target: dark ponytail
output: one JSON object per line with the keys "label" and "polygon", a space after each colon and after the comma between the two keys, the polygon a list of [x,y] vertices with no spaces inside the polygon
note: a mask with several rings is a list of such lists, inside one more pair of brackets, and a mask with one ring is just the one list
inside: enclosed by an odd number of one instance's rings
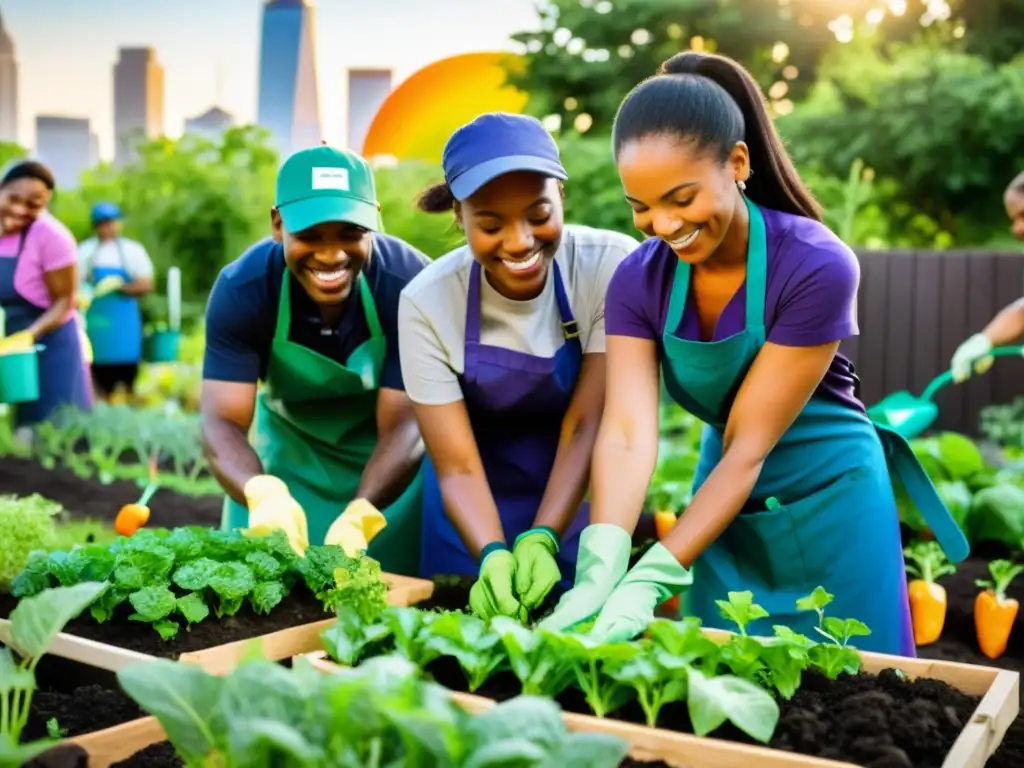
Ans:
{"label": "dark ponytail", "polygon": [[26,160],[20,161],[9,167],[0,179],[0,188],[21,179],[29,178],[40,181],[51,193],[55,187],[55,182],[52,172],[41,162]]}
{"label": "dark ponytail", "polygon": [[738,142],[743,141],[749,148],[751,175],[746,182],[746,194],[753,201],[766,207],[822,221],[822,209],[800,178],[772,122],[758,84],[740,64],[724,56],[687,51],[677,54],[662,64],[657,75],[642,82],[626,96],[617,113],[613,129],[613,145],[616,158],[627,142],[654,135],[672,135],[694,142],[698,149],[713,152],[724,163]]}
{"label": "dark ponytail", "polygon": [[443,182],[432,186],[423,191],[419,196],[417,200],[417,207],[422,211],[429,213],[442,213],[453,210],[455,205],[456,201],[447,183]]}

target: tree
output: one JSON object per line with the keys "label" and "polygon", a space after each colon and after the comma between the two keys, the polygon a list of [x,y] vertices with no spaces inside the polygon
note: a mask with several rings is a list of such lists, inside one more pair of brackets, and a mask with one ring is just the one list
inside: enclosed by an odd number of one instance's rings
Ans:
{"label": "tree", "polygon": [[0,141],[0,174],[1,176],[7,166],[14,161],[25,157],[27,153],[24,148],[14,143]]}
{"label": "tree", "polygon": [[[1024,0],[948,0],[949,18],[932,15],[926,0],[906,0],[906,13],[880,12],[888,5],[880,0],[616,0],[549,0],[539,8],[540,29],[513,35],[526,49],[524,71],[509,69],[508,80],[530,94],[529,111],[538,116],[558,115],[564,125],[607,130],[624,95],[674,53],[687,49],[718,51],[743,63],[775,101],[799,100],[815,81],[820,59],[841,40],[851,39],[857,31],[878,33],[884,41],[910,40],[925,24],[940,27],[949,39],[962,39],[968,50],[1002,63],[1024,48]],[[791,105],[784,104],[779,112],[787,112]]]}

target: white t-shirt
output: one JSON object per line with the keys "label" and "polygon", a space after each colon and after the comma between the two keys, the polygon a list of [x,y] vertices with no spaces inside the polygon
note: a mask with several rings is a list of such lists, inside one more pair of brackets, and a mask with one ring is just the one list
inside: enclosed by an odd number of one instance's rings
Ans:
{"label": "white t-shirt", "polygon": [[143,245],[133,240],[122,237],[102,243],[95,236],[82,242],[78,247],[78,264],[80,281],[84,284],[88,282],[91,268],[116,268],[123,267],[127,272],[131,282],[144,279],[152,279],[154,275],[154,268],[151,260]]}
{"label": "white t-shirt", "polygon": [[[446,404],[464,399],[457,377],[464,371],[466,315],[470,269],[475,259],[465,245],[434,261],[406,286],[400,297],[398,317],[401,366],[407,394],[413,402],[430,405]],[[620,262],[639,245],[636,240],[620,233],[569,224],[565,229],[555,257],[579,332],[584,354],[605,352],[605,298],[609,282]],[[549,269],[546,285],[536,298],[520,302],[500,295],[481,274],[481,343],[551,358],[565,341],[555,291],[553,269]]]}

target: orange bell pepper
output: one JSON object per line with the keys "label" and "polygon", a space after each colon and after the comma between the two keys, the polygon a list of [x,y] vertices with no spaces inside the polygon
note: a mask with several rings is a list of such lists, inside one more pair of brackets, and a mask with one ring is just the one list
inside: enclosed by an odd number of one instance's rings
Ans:
{"label": "orange bell pepper", "polygon": [[128,504],[121,508],[115,520],[114,529],[119,535],[128,537],[131,536],[147,523],[150,516],[150,511],[149,507],[142,504]]}
{"label": "orange bell pepper", "polygon": [[933,643],[938,640],[942,632],[947,612],[947,600],[946,589],[937,583],[937,579],[956,572],[956,567],[949,563],[939,544],[934,541],[924,541],[904,549],[907,573],[915,578],[908,584],[908,590],[915,644],[921,646]]}
{"label": "orange bell pepper", "polygon": [[997,560],[989,563],[989,570],[992,577],[991,581],[981,580],[976,581],[976,585],[984,589],[975,600],[974,613],[976,632],[980,650],[988,658],[997,659],[1004,653],[1019,609],[1018,600],[1006,597],[1006,591],[1013,580],[1024,570],[1024,566],[1014,564],[1007,560]]}

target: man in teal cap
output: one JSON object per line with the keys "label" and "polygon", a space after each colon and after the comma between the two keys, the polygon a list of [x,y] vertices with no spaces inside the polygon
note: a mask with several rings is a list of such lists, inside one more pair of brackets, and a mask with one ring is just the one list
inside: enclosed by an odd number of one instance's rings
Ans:
{"label": "man in teal cap", "polygon": [[[398,351],[397,314],[400,291],[429,261],[411,245],[383,233],[372,171],[363,157],[322,145],[290,156],[279,171],[271,221],[272,237],[258,243],[221,271],[208,302],[202,396],[205,453],[226,495],[223,526],[258,533],[284,529],[297,552],[312,543],[341,544],[351,555],[367,547],[386,571],[414,575],[418,570],[422,442],[402,378]],[[252,444],[248,439],[255,418]]]}

